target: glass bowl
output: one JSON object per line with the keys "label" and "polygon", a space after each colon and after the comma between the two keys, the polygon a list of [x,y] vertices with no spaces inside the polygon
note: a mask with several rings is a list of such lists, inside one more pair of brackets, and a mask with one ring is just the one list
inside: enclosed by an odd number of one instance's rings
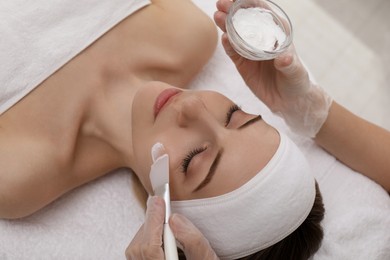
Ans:
{"label": "glass bowl", "polygon": [[[251,60],[268,60],[273,59],[286,50],[291,45],[293,36],[293,31],[291,22],[287,14],[276,4],[268,0],[236,0],[232,5],[227,15],[226,22],[226,27],[228,38],[233,48],[242,56]],[[274,25],[273,26],[277,25],[285,35],[284,41],[281,44],[275,39],[275,46],[272,46],[272,49],[265,49],[255,45],[249,42],[248,37],[245,41],[245,35],[241,32],[241,36],[235,25],[234,21],[236,23],[238,18],[234,15],[241,9],[247,9],[250,8],[256,8],[257,13],[258,12],[271,14]],[[258,29],[260,30],[252,33],[259,33],[265,25],[261,23],[257,22],[254,24],[250,24],[251,29]],[[251,15],[245,15],[245,19]],[[252,21],[250,20],[246,20],[245,22]],[[261,37],[260,35],[255,37]]]}

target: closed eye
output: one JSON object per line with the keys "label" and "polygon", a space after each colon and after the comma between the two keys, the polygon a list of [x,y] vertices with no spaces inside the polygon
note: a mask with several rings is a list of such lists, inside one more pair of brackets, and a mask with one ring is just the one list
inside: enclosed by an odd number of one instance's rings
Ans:
{"label": "closed eye", "polygon": [[184,159],[183,159],[181,164],[182,172],[186,174],[188,169],[188,167],[192,159],[198,154],[206,150],[208,148],[206,147],[200,147],[202,148],[197,148],[189,152]]}
{"label": "closed eye", "polygon": [[241,109],[238,105],[234,104],[229,108],[229,109],[226,115],[225,124],[225,128],[229,124],[234,113],[235,112],[239,110],[241,110]]}

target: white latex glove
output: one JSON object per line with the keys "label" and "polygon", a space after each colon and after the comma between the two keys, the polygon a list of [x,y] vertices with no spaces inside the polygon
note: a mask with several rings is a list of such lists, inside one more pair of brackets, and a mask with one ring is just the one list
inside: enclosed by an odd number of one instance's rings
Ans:
{"label": "white latex glove", "polygon": [[148,199],[147,206],[145,222],[140,228],[135,236],[127,248],[125,253],[128,260],[141,260],[152,259],[161,260],[165,259],[164,254],[162,247],[162,240],[163,226],[165,213],[165,204],[162,198],[156,197],[152,197]]}
{"label": "white latex glove", "polygon": [[312,82],[309,77],[308,73],[296,53],[293,47],[274,60],[274,65],[277,71],[274,102],[265,102],[273,112],[280,114],[284,119],[291,130],[298,134],[314,138],[319,131],[326,120],[333,99],[320,87]]}
{"label": "white latex glove", "polygon": [[235,53],[227,39],[223,39],[223,44],[227,53],[232,59],[241,75],[254,94],[267,105],[270,110],[283,118],[292,131],[300,135],[314,138],[322,126],[326,119],[333,99],[321,88],[317,85],[310,81],[308,73],[296,53],[293,45],[288,50],[272,61],[249,61]]}
{"label": "white latex glove", "polygon": [[[145,223],[141,227],[127,248],[125,253],[128,260],[144,260],[148,259],[153,260],[164,260],[165,258],[162,246],[162,238],[164,218],[165,206],[163,199],[155,196],[148,199]],[[218,259],[215,253],[210,246],[209,242],[191,222],[183,216],[178,214],[173,214],[169,221],[170,226],[177,240],[182,246],[187,260],[196,260],[200,259],[209,260],[216,260]]]}

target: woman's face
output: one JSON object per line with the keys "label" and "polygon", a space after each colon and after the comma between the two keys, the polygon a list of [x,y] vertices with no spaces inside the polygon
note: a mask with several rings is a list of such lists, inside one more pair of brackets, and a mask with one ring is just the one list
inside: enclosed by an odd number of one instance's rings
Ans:
{"label": "woman's face", "polygon": [[276,151],[279,144],[279,136],[276,130],[267,124],[257,115],[253,115],[243,112],[230,100],[217,92],[182,90],[160,82],[153,82],[139,89],[134,98],[132,110],[132,135],[134,162],[133,169],[148,192],[152,193],[149,175],[152,162],[151,149],[156,142],[162,143],[169,156],[170,181],[171,200],[185,200],[218,196],[236,189],[248,181],[264,167]]}

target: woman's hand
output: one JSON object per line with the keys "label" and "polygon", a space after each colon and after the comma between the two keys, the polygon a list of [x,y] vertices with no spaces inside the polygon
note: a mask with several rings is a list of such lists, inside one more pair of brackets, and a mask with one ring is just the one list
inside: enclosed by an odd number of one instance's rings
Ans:
{"label": "woman's hand", "polygon": [[[146,259],[161,260],[165,259],[162,247],[162,239],[164,219],[165,205],[163,199],[157,197],[153,197],[148,200],[145,223],[141,227],[126,250],[126,256],[128,260],[137,260]],[[169,223],[175,237],[181,244],[187,260],[195,260],[199,259],[212,260],[218,259],[215,253],[210,246],[208,241],[194,225],[187,219],[183,216],[178,214],[173,214],[170,219]]]}
{"label": "woman's hand", "polygon": [[275,113],[280,113],[292,130],[299,134],[307,136],[314,137],[317,133],[326,119],[332,100],[323,90],[315,85],[310,81],[308,73],[296,53],[292,44],[287,51],[273,60],[261,61],[251,61],[239,55],[232,47],[229,42],[226,32],[226,16],[229,9],[233,2],[229,0],[219,0],[216,5],[218,10],[214,15],[214,19],[219,28],[225,33],[222,36],[222,43],[227,54],[235,64],[237,69],[246,83],[257,97],[261,100]]}

